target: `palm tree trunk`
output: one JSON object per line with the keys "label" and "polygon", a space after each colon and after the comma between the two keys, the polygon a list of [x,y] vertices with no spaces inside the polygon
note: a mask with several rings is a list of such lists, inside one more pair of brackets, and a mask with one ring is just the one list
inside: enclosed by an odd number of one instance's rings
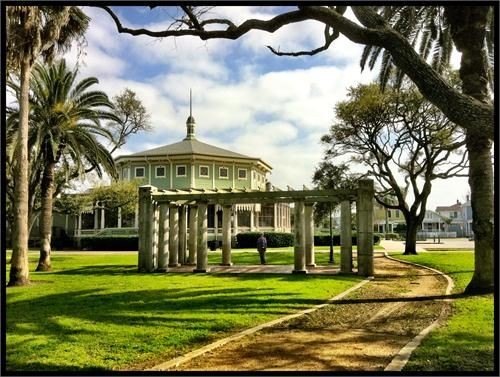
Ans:
{"label": "palm tree trunk", "polygon": [[52,198],[54,182],[55,162],[48,162],[45,166],[41,183],[41,208],[39,228],[40,244],[40,255],[38,265],[35,271],[47,271],[51,270],[51,262],[50,258],[51,250],[52,213],[53,198]]}
{"label": "palm tree trunk", "polygon": [[[473,220],[472,226],[475,237],[475,266],[473,278],[466,288],[466,293],[487,292],[493,292],[494,283],[493,268],[494,270],[493,245],[493,174],[491,152],[492,141],[485,138],[481,129],[470,127],[466,132],[466,145],[469,155],[469,183],[471,190],[471,200]],[[483,48],[488,14],[491,10],[490,7],[478,6],[466,6],[462,7],[446,7],[446,13],[452,27],[452,36],[457,48],[462,54],[459,74],[462,81],[462,88],[463,92],[484,103],[489,103],[488,85],[487,62]],[[484,124],[485,128],[492,125]]]}
{"label": "palm tree trunk", "polygon": [[19,118],[18,143],[16,147],[16,156],[14,169],[15,195],[13,206],[14,214],[14,219],[12,237],[12,244],[13,248],[12,253],[10,274],[8,286],[20,286],[29,284],[28,242],[28,202],[29,198],[28,191],[28,133],[29,99],[29,82],[31,67],[29,58],[25,57],[21,60],[20,69],[20,111]]}
{"label": "palm tree trunk", "polygon": [[475,237],[475,262],[473,278],[466,288],[466,293],[477,293],[492,292],[494,287],[494,264],[493,241],[493,175],[490,150],[492,145],[491,141],[480,138],[472,132],[467,132],[466,137],[466,143],[469,154],[469,183],[471,190],[471,200],[473,219],[472,227]]}

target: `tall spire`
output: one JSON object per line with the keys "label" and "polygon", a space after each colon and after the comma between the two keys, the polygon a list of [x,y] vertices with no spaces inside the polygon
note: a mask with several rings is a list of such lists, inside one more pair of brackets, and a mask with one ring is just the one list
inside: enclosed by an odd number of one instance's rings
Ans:
{"label": "tall spire", "polygon": [[192,91],[190,88],[190,113],[188,118],[186,122],[187,132],[186,138],[183,140],[190,140],[195,138],[194,127],[195,129],[195,121],[193,116],[192,115]]}

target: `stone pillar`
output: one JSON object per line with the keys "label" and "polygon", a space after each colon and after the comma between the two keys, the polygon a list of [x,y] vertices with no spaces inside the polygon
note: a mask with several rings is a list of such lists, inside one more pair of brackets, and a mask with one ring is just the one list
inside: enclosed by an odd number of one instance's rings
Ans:
{"label": "stone pillar", "polygon": [[340,250],[340,273],[351,273],[353,268],[352,257],[352,244],[351,221],[351,205],[350,201],[346,200],[341,202],[341,226],[340,241],[341,245]]}
{"label": "stone pillar", "polygon": [[77,222],[77,228],[76,232],[77,236],[77,248],[80,249],[81,249],[81,238],[82,218],[81,211],[78,215]]}
{"label": "stone pillar", "polygon": [[122,227],[122,220],[121,207],[118,207],[117,212],[118,212],[117,219],[117,227],[120,228]]}
{"label": "stone pillar", "polygon": [[[217,210],[217,206],[218,205],[214,204],[214,240],[215,244],[218,240],[218,221]],[[216,248],[217,248],[217,244],[216,243]]]}
{"label": "stone pillar", "polygon": [[198,205],[190,205],[189,208],[189,250],[188,265],[196,265],[197,248],[198,226]]}
{"label": "stone pillar", "polygon": [[208,265],[207,242],[207,203],[201,202],[198,205],[198,228],[197,251],[197,262],[196,267],[192,272],[201,273],[208,272]]}
{"label": "stone pillar", "polygon": [[151,217],[150,236],[150,242],[151,246],[149,250],[146,254],[146,272],[152,272],[157,269],[158,248],[159,214],[159,210],[157,202],[151,201],[150,204]]}
{"label": "stone pillar", "polygon": [[305,238],[304,205],[304,201],[296,201],[295,204],[295,226],[294,249],[294,269],[292,272],[295,274],[303,274],[307,273],[305,266]]}
{"label": "stone pillar", "polygon": [[137,204],[135,209],[134,226],[136,228],[140,227],[139,226],[139,204]]}
{"label": "stone pillar", "polygon": [[179,238],[178,240],[179,230],[179,223],[178,208],[176,204],[170,204],[169,211],[169,267],[175,267],[179,266],[178,260]]}
{"label": "stone pillar", "polygon": [[233,221],[233,231],[235,237],[238,233],[238,213],[237,206],[236,204],[234,208]]}
{"label": "stone pillar", "polygon": [[101,208],[101,224],[100,228],[103,229],[105,228],[105,209],[103,208]]}
{"label": "stone pillar", "polygon": [[146,271],[146,263],[148,257],[151,253],[151,239],[150,235],[152,222],[151,219],[152,214],[151,207],[151,200],[152,186],[147,185],[139,187],[139,196],[138,213],[139,217],[138,226],[139,241],[138,264],[139,271]]}
{"label": "stone pillar", "polygon": [[158,272],[167,272],[168,268],[169,250],[169,207],[168,203],[163,203],[159,205],[159,221],[158,244]]}
{"label": "stone pillar", "polygon": [[358,274],[365,276],[373,276],[374,272],[373,249],[373,206],[374,188],[372,180],[360,180],[358,188],[357,203],[357,248]]}
{"label": "stone pillar", "polygon": [[252,233],[255,229],[255,225],[254,220],[255,212],[253,208],[250,211],[250,230]]}
{"label": "stone pillar", "polygon": [[222,261],[221,265],[226,266],[232,266],[231,259],[231,205],[223,205],[222,228]]}
{"label": "stone pillar", "polygon": [[186,208],[183,204],[179,208],[179,225],[178,248],[179,246],[178,253],[178,263],[185,264],[186,260],[186,237],[187,229]]}
{"label": "stone pillar", "polygon": [[99,209],[96,207],[94,210],[94,228],[96,231],[99,227]]}
{"label": "stone pillar", "polygon": [[305,237],[305,251],[306,267],[316,267],[315,261],[314,248],[314,228],[313,207],[312,203],[306,204],[304,209]]}
{"label": "stone pillar", "polygon": [[276,231],[277,231],[277,205],[279,204],[275,203],[273,205],[274,212],[273,215],[273,230]]}

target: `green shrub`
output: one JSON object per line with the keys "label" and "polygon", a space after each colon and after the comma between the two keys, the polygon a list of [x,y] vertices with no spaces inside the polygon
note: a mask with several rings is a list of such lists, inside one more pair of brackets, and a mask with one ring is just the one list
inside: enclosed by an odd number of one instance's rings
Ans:
{"label": "green shrub", "polygon": [[[294,236],[292,233],[274,232],[265,232],[264,235],[266,238],[268,247],[286,247],[293,246],[294,242]],[[260,236],[261,232],[248,232],[244,233],[240,233],[236,235],[237,245],[236,243],[236,248],[256,248],[257,240]]]}
{"label": "green shrub", "polygon": [[[314,238],[314,245],[317,246],[330,246],[329,235],[315,235]],[[340,236],[339,234],[335,234],[332,236],[333,240],[333,245],[336,246],[340,246]],[[379,234],[374,234],[374,244],[379,244],[381,238]],[[353,232],[352,237],[352,245],[357,245],[357,234]]]}
{"label": "green shrub", "polygon": [[81,248],[88,250],[95,250],[114,251],[118,250],[129,251],[133,251],[138,250],[138,236],[127,237],[121,236],[111,236],[107,237],[85,237],[81,239]]}
{"label": "green shrub", "polygon": [[[387,240],[398,240],[400,239],[400,235],[396,233],[385,233],[385,238]],[[384,234],[381,234],[381,238],[383,238],[384,236]]]}

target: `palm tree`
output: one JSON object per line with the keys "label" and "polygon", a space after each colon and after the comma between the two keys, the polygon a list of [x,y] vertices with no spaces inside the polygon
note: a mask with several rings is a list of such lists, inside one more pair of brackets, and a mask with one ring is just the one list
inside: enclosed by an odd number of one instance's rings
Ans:
{"label": "palm tree", "polygon": [[[423,57],[430,58],[432,53],[432,65],[440,72],[448,68],[453,45],[462,53],[459,72],[463,94],[469,95],[482,103],[491,103],[491,94],[493,87],[494,25],[493,6],[425,6],[387,6],[379,7],[379,12],[393,28],[407,38]],[[481,128],[468,127],[466,131],[466,146],[469,156],[469,183],[471,190],[471,200],[473,216],[473,229],[475,236],[475,271],[471,281],[466,288],[466,292],[492,292],[494,287],[493,216],[493,172],[491,154],[492,140],[486,136]],[[389,52],[383,51],[379,80],[383,88],[389,81],[398,88],[403,80],[403,73],[393,63]],[[368,67],[373,68],[382,51],[380,47],[366,46],[361,59],[362,69],[368,61]]]}
{"label": "palm tree", "polygon": [[[77,71],[68,69],[63,59],[52,66],[38,64],[34,66],[31,82],[31,100],[29,144],[32,148],[32,174],[39,175],[41,208],[39,229],[40,239],[40,258],[36,271],[46,271],[51,269],[50,253],[51,249],[52,203],[56,168],[59,164],[68,169],[70,160],[83,174],[85,168],[89,166],[101,176],[104,170],[115,178],[116,173],[113,159],[109,151],[98,141],[96,137],[104,137],[111,140],[113,135],[99,124],[101,120],[119,121],[114,112],[107,110],[114,108],[106,94],[100,91],[89,91],[90,87],[99,82],[94,76],[76,82]],[[42,162],[36,166],[36,161]]]}
{"label": "palm tree", "polygon": [[28,143],[29,82],[32,66],[36,59],[41,56],[46,60],[50,61],[56,53],[68,49],[74,40],[82,38],[88,26],[89,18],[76,6],[6,6],[7,20],[6,24],[7,36],[6,53],[8,70],[19,74],[20,87],[19,120],[17,143],[14,154],[15,160],[13,174],[15,185],[15,191],[13,207],[14,219],[12,226],[12,253],[9,286],[29,284],[28,249]]}

